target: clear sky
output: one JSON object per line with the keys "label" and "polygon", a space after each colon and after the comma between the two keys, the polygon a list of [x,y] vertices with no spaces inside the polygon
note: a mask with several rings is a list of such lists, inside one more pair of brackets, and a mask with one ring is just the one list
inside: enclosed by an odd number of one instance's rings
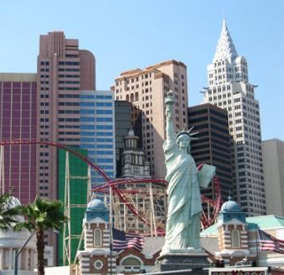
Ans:
{"label": "clear sky", "polygon": [[189,107],[202,102],[202,94],[198,92],[207,86],[207,73],[206,68],[212,61],[221,29],[222,19],[226,16],[227,24],[238,53],[246,57],[249,68],[249,81],[258,86],[255,94],[260,103],[262,134],[263,140],[274,138],[284,140],[284,0],[142,0],[0,0],[0,72],[36,72],[36,64],[39,42],[39,35],[56,30],[64,31],[67,38],[75,38],[80,40],[80,49],[88,49],[96,56],[96,63],[97,89],[106,90],[114,83],[114,79],[123,71],[136,68],[143,68],[166,60],[173,59],[184,62],[188,69],[189,91]]}

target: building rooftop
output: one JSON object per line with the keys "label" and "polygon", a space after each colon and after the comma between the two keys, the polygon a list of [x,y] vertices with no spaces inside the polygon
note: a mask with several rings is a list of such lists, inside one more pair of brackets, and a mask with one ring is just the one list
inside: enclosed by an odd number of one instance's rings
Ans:
{"label": "building rooftop", "polygon": [[0,73],[0,81],[15,82],[36,82],[37,80],[37,74],[35,73]]}
{"label": "building rooftop", "polygon": [[239,205],[234,201],[233,201],[231,197],[229,195],[228,201],[225,202],[222,206],[220,213],[229,212],[242,212],[242,211]]}
{"label": "building rooftop", "polygon": [[163,73],[158,70],[161,67],[173,64],[176,65],[182,66],[186,68],[186,65],[183,63],[179,61],[173,60],[169,60],[150,66],[149,66],[142,70],[139,68],[134,69],[122,72],[119,77],[116,78],[116,80],[121,79],[124,77],[131,77],[138,76],[138,75],[150,72],[155,72],[163,74]]}
{"label": "building rooftop", "polygon": [[227,27],[225,18],[224,20],[223,18],[222,28],[220,36],[218,42],[217,47],[214,58],[214,63],[216,60],[225,59],[230,60],[235,59],[238,55],[238,54],[235,48],[234,44]]}
{"label": "building rooftop", "polygon": [[97,199],[95,199],[91,200],[88,204],[87,209],[89,211],[105,211],[107,210],[104,204],[101,200]]}
{"label": "building rooftop", "polygon": [[[268,215],[264,216],[246,217],[246,222],[248,226],[248,230],[254,230],[258,228],[263,229],[274,229],[282,227],[284,227],[284,217],[277,216],[273,215]],[[214,224],[201,232],[201,236],[212,235],[218,235],[217,224]]]}

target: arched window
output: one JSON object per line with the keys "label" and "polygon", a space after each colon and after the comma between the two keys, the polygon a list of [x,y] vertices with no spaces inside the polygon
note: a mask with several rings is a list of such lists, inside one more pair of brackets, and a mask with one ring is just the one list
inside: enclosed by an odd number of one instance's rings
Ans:
{"label": "arched window", "polygon": [[138,273],[140,272],[143,265],[142,260],[137,257],[133,255],[129,255],[121,260],[120,265],[124,267],[124,271],[127,272],[134,272]]}
{"label": "arched window", "polygon": [[102,233],[101,229],[98,229],[98,228],[94,230],[94,247],[101,247],[102,245]]}
{"label": "arched window", "polygon": [[239,248],[240,246],[240,234],[238,230],[233,230],[231,234],[232,244],[232,248]]}

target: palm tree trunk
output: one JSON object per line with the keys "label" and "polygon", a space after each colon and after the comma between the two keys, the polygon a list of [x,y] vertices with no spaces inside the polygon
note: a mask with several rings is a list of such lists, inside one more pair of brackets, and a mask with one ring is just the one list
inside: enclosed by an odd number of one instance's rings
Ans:
{"label": "palm tree trunk", "polygon": [[38,275],[43,275],[45,274],[44,269],[44,250],[45,246],[44,241],[44,233],[42,229],[40,228],[38,228],[36,233],[37,241],[37,255],[38,260],[37,265],[38,271]]}

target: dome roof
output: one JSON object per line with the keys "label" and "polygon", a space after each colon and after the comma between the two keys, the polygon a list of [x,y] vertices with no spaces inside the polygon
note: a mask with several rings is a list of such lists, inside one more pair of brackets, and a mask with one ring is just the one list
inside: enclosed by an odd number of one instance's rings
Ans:
{"label": "dome roof", "polygon": [[97,199],[94,199],[90,201],[87,207],[87,211],[107,211],[107,210],[104,204],[101,200]]}
{"label": "dome roof", "polygon": [[129,129],[128,134],[126,135],[130,136],[134,136],[134,132],[133,129]]}
{"label": "dome roof", "polygon": [[229,195],[228,201],[223,204],[221,208],[221,212],[242,212],[242,211],[239,205],[234,201],[233,201],[231,197]]}

